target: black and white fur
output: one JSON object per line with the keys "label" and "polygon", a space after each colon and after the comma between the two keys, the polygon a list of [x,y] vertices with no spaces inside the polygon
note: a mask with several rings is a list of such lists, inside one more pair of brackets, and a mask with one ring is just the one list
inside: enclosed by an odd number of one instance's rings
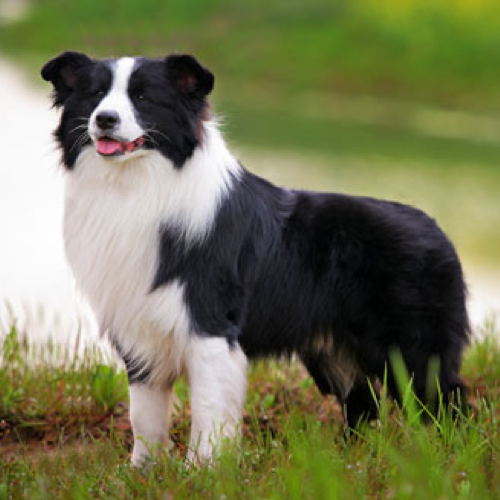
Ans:
{"label": "black and white fur", "polygon": [[[79,286],[87,296],[102,328],[126,364],[130,382],[131,418],[135,439],[132,462],[140,465],[149,452],[145,443],[164,442],[168,428],[168,408],[175,378],[186,374],[191,386],[192,423],[189,459],[208,459],[223,436],[234,436],[244,403],[247,358],[298,354],[323,394],[335,394],[344,407],[349,424],[354,425],[361,416],[374,417],[376,409],[367,381],[383,376],[392,349],[399,349],[413,378],[416,394],[425,401],[429,361],[439,360],[438,379],[445,397],[464,387],[458,375],[469,332],[462,270],[453,246],[431,218],[413,207],[371,198],[281,189],[245,170],[229,152],[214,119],[210,115],[206,99],[213,86],[213,75],[189,55],[173,55],[164,59],[126,58],[95,61],[80,53],[66,52],[45,64],[41,75],[54,85],[54,104],[63,109],[60,124],[55,134],[61,148],[66,174],[64,234],[67,255]],[[104,157],[95,150],[101,139],[130,146],[131,150]],[[399,397],[394,378],[389,370],[389,391]]]}

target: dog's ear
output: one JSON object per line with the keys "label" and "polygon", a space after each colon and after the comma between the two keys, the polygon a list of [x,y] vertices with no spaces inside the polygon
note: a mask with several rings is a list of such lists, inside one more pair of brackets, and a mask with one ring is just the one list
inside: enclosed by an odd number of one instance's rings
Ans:
{"label": "dog's ear", "polygon": [[92,64],[92,60],[82,53],[67,51],[46,63],[40,72],[43,79],[52,83],[54,87],[54,106],[61,106],[77,85],[80,77],[79,73],[82,68]]}
{"label": "dog's ear", "polygon": [[204,97],[212,91],[214,84],[214,77],[212,73],[201,65],[193,56],[187,55],[171,55],[165,59],[167,70],[167,75],[172,84],[184,95],[196,97]]}

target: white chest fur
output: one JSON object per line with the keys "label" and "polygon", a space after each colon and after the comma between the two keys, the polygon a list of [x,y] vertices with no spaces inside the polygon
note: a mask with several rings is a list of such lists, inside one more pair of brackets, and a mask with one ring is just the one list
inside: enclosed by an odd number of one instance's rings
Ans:
{"label": "white chest fur", "polygon": [[[160,153],[148,152],[126,162],[117,162],[97,156],[92,147],[83,150],[73,170],[67,174],[64,231],[67,258],[72,268],[78,285],[90,301],[102,329],[111,331],[123,349],[154,368],[152,376],[162,382],[181,367],[183,354],[192,332],[191,322],[185,302],[182,277],[152,292],[151,288],[157,268],[160,231],[163,226],[175,228],[188,244],[203,238],[210,231],[221,199],[230,188],[233,176],[239,173],[238,165],[225,148],[214,148],[213,139],[203,148],[199,148],[182,169],[176,170]],[[221,137],[215,132],[215,144]]]}

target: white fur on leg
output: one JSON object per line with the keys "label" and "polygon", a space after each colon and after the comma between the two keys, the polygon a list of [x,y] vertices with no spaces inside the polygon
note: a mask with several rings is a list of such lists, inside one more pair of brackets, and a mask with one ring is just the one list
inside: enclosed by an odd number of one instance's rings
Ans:
{"label": "white fur on leg", "polygon": [[190,446],[187,457],[190,462],[199,462],[210,460],[214,452],[218,450],[221,439],[234,437],[243,408],[246,389],[246,358],[238,345],[230,348],[225,338],[213,337],[201,337],[195,336],[191,342],[186,361],[187,372],[191,388],[191,406],[192,416]]}
{"label": "white fur on leg", "polygon": [[143,465],[149,454],[149,448],[158,443],[165,443],[168,431],[169,415],[172,397],[172,388],[151,387],[143,384],[134,384],[129,387],[130,397],[130,416],[134,437],[134,443],[132,457],[132,465],[138,467]]}

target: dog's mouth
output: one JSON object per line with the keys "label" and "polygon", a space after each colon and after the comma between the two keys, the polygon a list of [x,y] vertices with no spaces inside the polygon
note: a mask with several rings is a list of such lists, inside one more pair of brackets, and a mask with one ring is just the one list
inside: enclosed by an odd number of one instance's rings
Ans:
{"label": "dog's mouth", "polygon": [[125,154],[131,153],[139,149],[144,145],[145,141],[145,137],[141,136],[133,141],[127,142],[122,142],[112,138],[104,136],[96,140],[96,150],[100,155],[109,157],[112,156],[119,156]]}

